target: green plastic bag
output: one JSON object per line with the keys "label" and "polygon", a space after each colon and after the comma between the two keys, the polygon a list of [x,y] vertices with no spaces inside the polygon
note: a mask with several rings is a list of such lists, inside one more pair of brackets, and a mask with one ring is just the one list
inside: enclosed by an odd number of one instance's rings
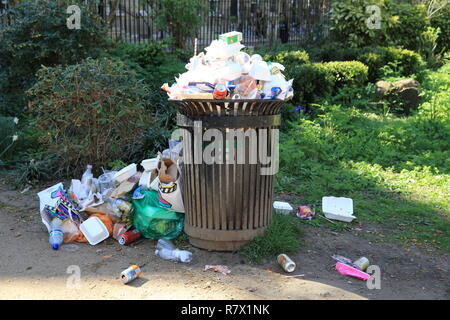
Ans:
{"label": "green plastic bag", "polygon": [[134,209],[133,226],[138,230],[139,230],[144,237],[155,240],[162,239],[170,240],[175,238],[182,232],[184,225],[184,214],[168,210],[160,205],[158,198],[158,192],[153,190],[142,190],[141,192],[146,196],[142,199],[133,199],[132,202]]}

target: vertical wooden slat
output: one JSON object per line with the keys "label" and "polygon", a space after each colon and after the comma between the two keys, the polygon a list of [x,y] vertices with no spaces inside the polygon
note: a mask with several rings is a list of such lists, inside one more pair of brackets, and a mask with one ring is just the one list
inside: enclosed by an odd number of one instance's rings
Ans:
{"label": "vertical wooden slat", "polygon": [[249,185],[250,181],[250,171],[251,173],[250,157],[249,142],[250,138],[244,140],[245,144],[245,166],[242,177],[241,181],[243,187],[241,192],[242,196],[241,200],[242,206],[242,224],[241,229],[248,229],[249,206],[249,197],[250,189]]}
{"label": "vertical wooden slat", "polygon": [[196,221],[196,225],[197,227],[201,227],[202,219],[201,215],[202,213],[202,209],[200,205],[201,201],[200,194],[200,181],[199,170],[199,166],[198,164],[194,164],[193,166],[194,170],[194,176],[195,182],[194,180],[195,191],[193,195],[195,198],[195,203]]}
{"label": "vertical wooden slat", "polygon": [[201,227],[206,229],[207,227],[208,229],[208,218],[209,220],[208,213],[207,203],[206,199],[208,190],[207,189],[207,173],[206,166],[203,162],[203,164],[199,165],[200,171],[200,187],[199,191],[201,202],[200,202],[202,222]]}
{"label": "vertical wooden slat", "polygon": [[227,208],[226,210],[227,202],[227,180],[226,176],[228,172],[226,168],[227,168],[226,159],[226,138],[225,140],[226,130],[222,128],[222,137],[224,137],[222,145],[222,149],[223,163],[220,167],[220,188],[221,188],[219,197],[220,199],[221,229],[226,230],[228,226],[227,223]]}
{"label": "vertical wooden slat", "polygon": [[221,229],[221,206],[220,201],[217,201],[218,196],[220,196],[220,174],[221,166],[216,164],[215,163],[212,167],[212,194],[210,195],[211,199],[213,199],[211,208],[213,212],[214,219],[214,223],[213,227],[216,231]]}

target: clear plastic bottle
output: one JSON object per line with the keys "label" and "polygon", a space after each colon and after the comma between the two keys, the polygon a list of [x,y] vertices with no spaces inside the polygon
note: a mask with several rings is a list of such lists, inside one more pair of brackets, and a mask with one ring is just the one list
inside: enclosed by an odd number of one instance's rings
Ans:
{"label": "clear plastic bottle", "polygon": [[63,242],[63,233],[61,229],[61,226],[63,221],[58,218],[54,218],[51,223],[51,230],[49,234],[49,242],[54,250],[58,250],[60,246]]}
{"label": "clear plastic bottle", "polygon": [[92,165],[87,165],[86,171],[83,173],[81,181],[82,184],[85,185],[89,186],[92,185],[93,177],[92,169]]}
{"label": "clear plastic bottle", "polygon": [[155,250],[155,255],[157,255],[163,259],[186,263],[191,262],[192,260],[192,253],[188,251],[184,250],[180,250],[175,247],[171,242],[166,240],[160,239],[157,244],[157,250]]}

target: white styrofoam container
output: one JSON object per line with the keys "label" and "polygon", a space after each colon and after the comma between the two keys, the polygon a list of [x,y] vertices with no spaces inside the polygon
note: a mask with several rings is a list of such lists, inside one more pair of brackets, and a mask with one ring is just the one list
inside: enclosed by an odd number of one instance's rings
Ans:
{"label": "white styrofoam container", "polygon": [[133,163],[124,168],[115,174],[113,177],[114,180],[120,183],[125,181],[137,173],[137,168],[136,164]]}
{"label": "white styrofoam container", "polygon": [[142,161],[141,164],[144,168],[145,171],[150,171],[158,168],[159,158],[154,158],[152,159],[147,159]]}
{"label": "white styrofoam container", "polygon": [[353,201],[351,198],[337,197],[322,197],[322,210],[326,218],[347,222],[352,222],[356,218],[353,214]]}
{"label": "white styrofoam container", "polygon": [[86,238],[91,245],[95,245],[108,238],[109,234],[108,230],[100,218],[96,217],[89,218],[80,225],[80,230]]}
{"label": "white styrofoam container", "polygon": [[293,208],[289,203],[285,202],[278,201],[274,201],[273,206],[274,210],[275,208],[275,213],[282,214],[291,214],[293,210]]}

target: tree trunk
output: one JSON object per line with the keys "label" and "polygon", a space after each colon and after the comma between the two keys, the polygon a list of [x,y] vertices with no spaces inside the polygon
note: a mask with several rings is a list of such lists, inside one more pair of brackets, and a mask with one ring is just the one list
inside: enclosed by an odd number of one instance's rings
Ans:
{"label": "tree trunk", "polygon": [[116,12],[119,5],[119,1],[121,0],[112,0],[111,2],[111,6],[109,14],[107,20],[108,25],[111,26],[114,22],[116,18]]}

